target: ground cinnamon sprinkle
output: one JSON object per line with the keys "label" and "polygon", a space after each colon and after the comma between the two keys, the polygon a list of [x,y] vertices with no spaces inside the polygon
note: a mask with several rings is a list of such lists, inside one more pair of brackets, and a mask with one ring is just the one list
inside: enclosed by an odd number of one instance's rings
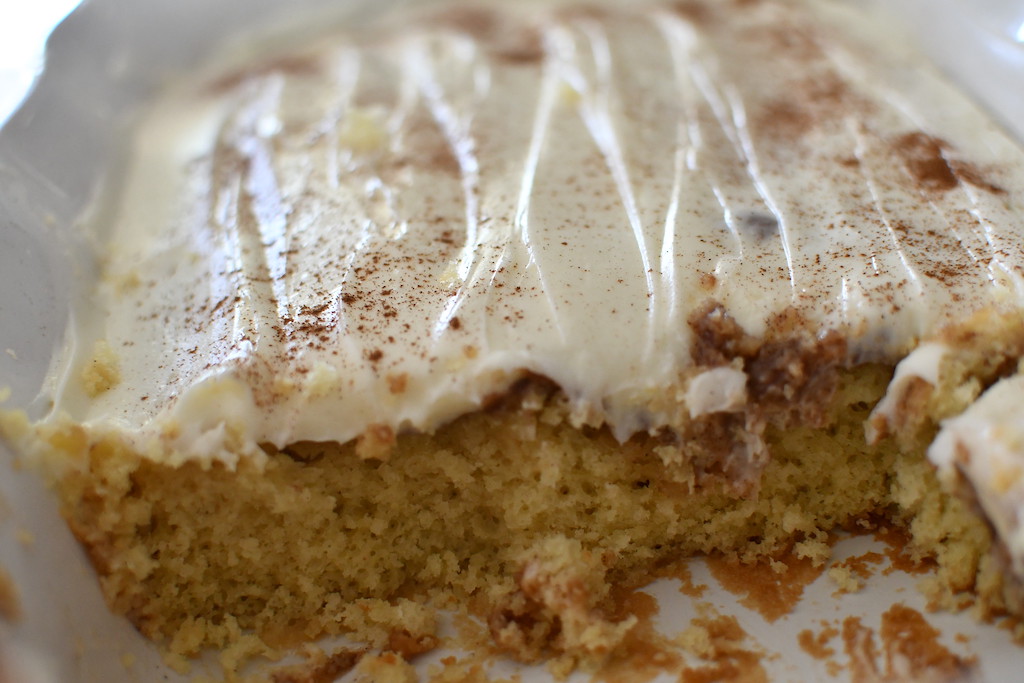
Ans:
{"label": "ground cinnamon sprinkle", "polygon": [[923,133],[918,132],[900,136],[894,143],[894,147],[903,158],[907,169],[924,189],[944,191],[957,187],[958,181],[944,156],[945,142]]}
{"label": "ground cinnamon sprinkle", "polygon": [[979,169],[963,161],[952,158],[953,154],[947,142],[921,132],[916,132],[901,136],[894,141],[894,148],[902,158],[907,169],[924,190],[941,192],[951,190],[964,181],[995,194],[1005,194],[1005,190],[987,180]]}

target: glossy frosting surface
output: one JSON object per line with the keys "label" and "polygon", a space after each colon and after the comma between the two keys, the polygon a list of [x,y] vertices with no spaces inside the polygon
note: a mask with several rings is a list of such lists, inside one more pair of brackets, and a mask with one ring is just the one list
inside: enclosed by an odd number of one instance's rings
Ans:
{"label": "glossy frosting surface", "polygon": [[404,26],[399,19],[370,36],[341,36],[300,52],[175,84],[154,105],[138,129],[120,203],[105,231],[106,271],[96,311],[83,317],[69,378],[88,360],[92,339],[105,339],[116,355],[120,382],[93,399],[66,381],[57,407],[86,422],[175,435],[185,455],[212,457],[228,438],[282,445],[299,440],[348,440],[375,428],[428,430],[481,405],[528,372],[545,376],[562,386],[580,421],[609,424],[618,436],[677,425],[707,412],[743,410],[743,368],[700,367],[693,358],[692,315],[716,301],[751,335],[765,335],[779,314],[794,310],[814,331],[835,330],[847,339],[850,360],[896,360],[944,325],[985,307],[1018,307],[1024,299],[1024,154],[976,109],[872,22],[836,4],[763,1],[527,9],[487,5],[436,10]]}

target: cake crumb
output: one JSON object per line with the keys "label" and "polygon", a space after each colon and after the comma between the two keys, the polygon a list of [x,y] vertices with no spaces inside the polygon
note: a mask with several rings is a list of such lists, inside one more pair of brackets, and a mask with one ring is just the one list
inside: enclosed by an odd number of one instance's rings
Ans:
{"label": "cake crumb", "polygon": [[709,663],[703,666],[684,668],[679,676],[680,681],[730,681],[767,682],[769,678],[762,664],[764,654],[744,647],[748,635],[734,616],[715,614],[711,608],[705,608],[707,615],[693,620],[690,627],[677,636],[676,643],[686,651]]}
{"label": "cake crumb", "polygon": [[636,615],[627,615],[619,621],[612,621],[597,607],[610,589],[604,581],[604,558],[586,550],[579,541],[562,537],[552,537],[544,540],[524,556],[518,576],[518,590],[507,596],[504,602],[490,614],[489,623],[495,643],[502,649],[525,661],[534,661],[542,658],[550,640],[557,638],[562,648],[601,662],[620,647],[638,621]]}
{"label": "cake crumb", "polygon": [[931,558],[917,556],[911,550],[911,536],[907,531],[891,525],[887,525],[875,531],[874,538],[885,544],[886,548],[884,553],[891,565],[881,572],[886,576],[898,571],[914,575],[926,574],[935,568],[935,563]]}
{"label": "cake crumb", "polygon": [[461,659],[454,656],[447,656],[442,659],[439,665],[432,666],[428,679],[429,683],[499,683],[488,676],[485,664],[477,657],[472,656]]}
{"label": "cake crumb", "polygon": [[99,340],[94,345],[91,359],[85,365],[81,374],[83,388],[90,397],[96,397],[117,385],[121,380],[121,375],[117,355],[105,340]]}
{"label": "cake crumb", "polygon": [[386,652],[381,654],[367,655],[360,660],[354,671],[354,680],[360,683],[417,683],[419,679],[416,670],[401,656],[393,652]]}
{"label": "cake crumb", "polygon": [[432,633],[424,633],[414,634],[404,628],[396,630],[389,634],[387,646],[387,650],[399,655],[404,659],[409,660],[419,655],[436,649],[439,644],[438,638]]}
{"label": "cake crumb", "polygon": [[841,565],[837,565],[830,568],[827,573],[830,579],[837,585],[838,589],[833,595],[834,597],[845,593],[854,593],[859,591],[864,585],[864,581],[859,577],[855,575],[849,567]]}
{"label": "cake crumb", "polygon": [[164,664],[174,672],[183,676],[191,673],[191,663],[188,658],[180,654],[168,650],[162,651],[162,660]]}
{"label": "cake crumb", "polygon": [[627,634],[620,652],[606,662],[597,673],[597,679],[609,683],[634,683],[655,679],[660,672],[677,670],[683,661],[677,644],[659,631],[654,622],[661,608],[654,596],[641,590],[632,590],[620,587],[613,592],[613,607],[608,615],[612,621],[621,622],[631,617],[635,620],[635,625]]}
{"label": "cake crumb", "polygon": [[230,644],[219,652],[217,659],[222,670],[226,672],[240,671],[246,663],[257,658],[278,659],[281,655],[258,636],[242,632],[234,618],[230,617],[224,620],[228,630],[233,636]]}
{"label": "cake crumb", "polygon": [[838,562],[828,570],[828,575],[838,587],[838,591],[832,595],[837,596],[844,593],[853,593],[862,589],[867,581],[874,573],[873,567],[881,564],[885,560],[885,556],[877,552],[871,551],[858,556],[854,556]]}
{"label": "cake crumb", "polygon": [[[308,660],[301,664],[282,667],[272,673],[269,679],[270,683],[330,683],[347,674],[355,668],[366,655],[366,650],[341,648],[329,655],[318,649],[309,649],[304,653]],[[395,679],[387,679],[389,683]]]}
{"label": "cake crumb", "polygon": [[340,615],[341,624],[354,637],[376,649],[390,648],[408,652],[410,656],[428,651],[437,645],[437,613],[432,607],[408,599],[400,598],[393,602],[377,599],[360,599],[344,607]]}
{"label": "cake crumb", "polygon": [[357,456],[363,460],[376,460],[385,462],[389,459],[396,442],[396,436],[393,429],[386,425],[376,424],[371,426],[357,439],[355,449]]}

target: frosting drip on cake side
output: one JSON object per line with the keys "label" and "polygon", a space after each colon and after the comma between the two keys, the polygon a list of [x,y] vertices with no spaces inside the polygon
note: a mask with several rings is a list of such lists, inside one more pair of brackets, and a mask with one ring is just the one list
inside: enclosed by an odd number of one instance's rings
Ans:
{"label": "frosting drip on cake side", "polygon": [[988,307],[1018,307],[1024,298],[1023,153],[948,85],[891,46],[876,47],[872,25],[836,7],[809,11],[801,3],[763,2],[737,7],[722,2],[545,11],[458,8],[438,11],[409,29],[389,27],[370,39],[341,38],[276,62],[169,89],[139,127],[122,203],[112,229],[102,312],[83,324],[82,338],[105,338],[117,356],[121,382],[88,401],[70,381],[57,407],[90,424],[127,426],[138,433],[174,435],[186,457],[216,457],[227,440],[284,445],[300,440],[349,440],[369,431],[429,430],[484,403],[526,373],[546,376],[563,388],[580,422],[609,424],[618,437],[676,426],[708,412],[744,410],[743,362],[719,368],[694,363],[691,314],[715,301],[749,334],[761,338],[780,316],[792,311],[810,330],[842,334],[851,360],[895,360],[942,327]]}

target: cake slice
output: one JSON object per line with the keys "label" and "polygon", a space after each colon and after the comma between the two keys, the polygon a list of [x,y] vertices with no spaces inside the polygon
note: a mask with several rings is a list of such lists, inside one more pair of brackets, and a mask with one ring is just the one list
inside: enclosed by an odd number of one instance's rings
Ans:
{"label": "cake slice", "polygon": [[632,646],[636,621],[615,610],[616,589],[644,585],[666,562],[714,553],[745,562],[771,561],[789,553],[823,563],[833,531],[889,524],[908,530],[912,555],[937,563],[936,600],[971,593],[984,614],[1020,613],[1019,435],[973,441],[1020,393],[1014,374],[1024,353],[1024,152],[958,92],[860,12],[834,2],[730,2],[449,5],[384,17],[377,28],[240,64],[216,64],[171,86],[152,103],[133,137],[123,190],[102,232],[104,273],[94,310],[79,311],[74,344],[59,364],[55,409],[39,423],[8,412],[1,423],[6,437],[54,478],[69,525],[89,554],[111,607],[177,655],[221,647],[241,658],[336,634],[411,656],[436,646],[436,608],[463,609],[487,624],[495,647],[521,660],[597,666]]}

